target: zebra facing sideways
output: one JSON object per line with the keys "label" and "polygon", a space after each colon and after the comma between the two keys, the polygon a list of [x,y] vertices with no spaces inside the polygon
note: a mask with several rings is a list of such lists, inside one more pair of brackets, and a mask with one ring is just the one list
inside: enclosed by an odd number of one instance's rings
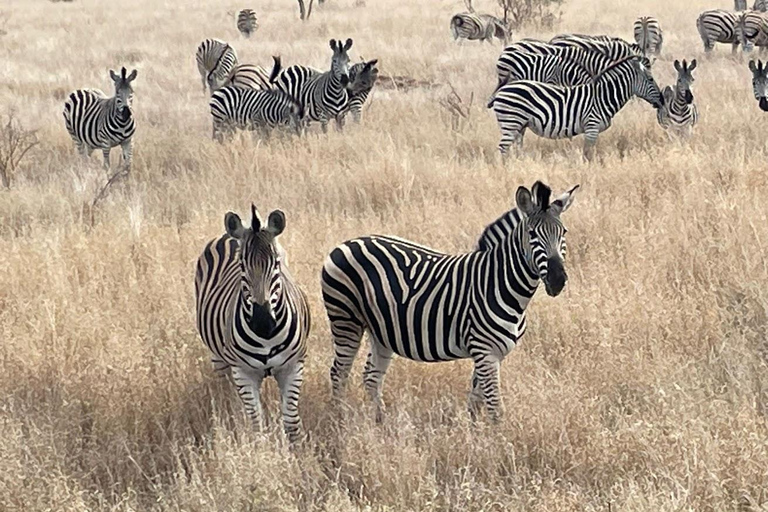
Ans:
{"label": "zebra facing sideways", "polygon": [[754,60],[749,62],[749,68],[753,75],[752,83],[754,96],[756,100],[758,100],[760,109],[764,111],[768,112],[768,63],[764,66],[763,61],[757,61],[757,65]]}
{"label": "zebra facing sideways", "polygon": [[238,12],[236,24],[238,30],[244,37],[249,38],[258,28],[257,18],[253,9],[243,9]]}
{"label": "zebra facing sideways", "polygon": [[521,148],[526,129],[531,129],[536,135],[552,139],[570,137],[585,134],[584,155],[588,161],[592,159],[599,134],[611,126],[612,119],[635,94],[657,108],[663,107],[663,98],[650,70],[648,59],[643,57],[628,57],[608,68],[586,85],[565,87],[529,81],[513,82],[504,86],[498,91],[491,104],[498,121],[502,135],[499,148],[502,155],[506,156],[510,145],[514,143]]}
{"label": "zebra facing sideways", "polygon": [[197,67],[202,79],[203,92],[208,88],[212,91],[216,89],[227,80],[238,61],[237,55],[235,49],[225,42],[217,39],[205,39],[198,47],[196,54],[196,59]]}
{"label": "zebra facing sideways", "polygon": [[379,73],[377,66],[378,58],[370,61],[355,64],[349,68],[349,83],[347,87],[349,94],[349,101],[347,105],[346,112],[350,112],[354,122],[359,123],[362,117],[362,109],[368,96],[372,90],[376,82]]}
{"label": "zebra facing sideways", "polygon": [[635,41],[646,55],[652,53],[658,56],[661,52],[663,41],[663,32],[657,18],[647,16],[643,16],[636,20],[633,27]]}
{"label": "zebra facing sideways", "polygon": [[503,21],[489,14],[480,14],[472,12],[455,14],[451,19],[450,24],[452,35],[454,40],[462,39],[484,41],[490,42],[495,37],[500,40],[505,41],[508,37],[508,31]]}
{"label": "zebra facing sideways", "polygon": [[679,60],[675,60],[674,65],[677,75],[677,81],[674,87],[668,86],[663,89],[664,105],[657,110],[657,118],[660,125],[667,130],[671,129],[676,132],[687,136],[698,121],[698,112],[691,89],[691,84],[695,81],[692,74],[697,65],[696,59],[692,59],[690,66],[685,59],[681,64]]}
{"label": "zebra facing sideways", "polygon": [[381,421],[383,414],[381,390],[384,377],[394,354],[416,361],[433,362],[472,359],[474,363],[469,400],[469,411],[473,419],[484,402],[491,420],[498,420],[502,413],[499,380],[500,363],[523,336],[526,328],[526,307],[542,281],[549,296],[558,296],[565,286],[567,278],[564,266],[566,231],[559,216],[572,204],[578,185],[551,202],[551,189],[537,181],[531,191],[521,186],[516,193],[517,207],[486,228],[475,250],[466,254],[448,255],[403,239],[384,236],[367,236],[346,241],[331,251],[324,264],[321,281],[323,298],[329,320],[335,355],[330,374],[334,398],[340,398],[365,331],[369,332],[371,346],[364,372],[365,387],[374,404],[376,421]]}
{"label": "zebra facing sideways", "polygon": [[630,56],[639,56],[643,55],[642,48],[637,44],[628,42],[620,38],[603,35],[561,34],[551,39],[550,44],[561,47],[573,47],[581,49],[588,52],[596,52],[604,54],[614,60],[618,60]]}
{"label": "zebra facing sideways", "polygon": [[306,297],[294,281],[286,265],[285,254],[277,239],[285,227],[285,215],[279,210],[272,211],[265,225],[253,205],[250,227],[244,226],[238,214],[228,212],[224,219],[226,234],[208,243],[197,261],[195,283],[197,328],[203,341],[211,352],[214,369],[220,371],[229,370],[247,414],[257,428],[261,427],[260,387],[265,377],[274,375],[279,386],[284,429],[290,441],[298,441],[302,430],[298,404],[303,378],[303,367],[306,354],[306,342],[310,328],[310,313]]}
{"label": "zebra facing sideways", "polygon": [[738,13],[721,9],[703,11],[697,19],[696,25],[704,46],[705,52],[710,53],[714,47],[715,43],[732,44],[732,53],[736,53],[740,42],[736,34],[738,19]]}
{"label": "zebra facing sideways", "polygon": [[120,145],[122,150],[123,168],[126,172],[130,170],[132,159],[132,142],[135,131],[135,123],[132,109],[133,89],[131,85],[137,75],[137,70],[133,70],[130,74],[126,76],[127,69],[123,66],[119,75],[110,69],[110,77],[114,83],[115,93],[113,97],[107,98],[102,91],[95,89],[83,89],[72,92],[65,103],[63,112],[66,128],[81,155],[88,158],[95,149],[102,149],[104,161],[104,167],[108,172],[110,165],[109,156],[112,148]]}

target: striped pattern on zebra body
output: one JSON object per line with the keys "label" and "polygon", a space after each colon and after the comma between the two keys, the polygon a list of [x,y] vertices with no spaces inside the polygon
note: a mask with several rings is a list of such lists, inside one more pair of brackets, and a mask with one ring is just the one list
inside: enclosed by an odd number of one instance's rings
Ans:
{"label": "striped pattern on zebra body", "polygon": [[259,28],[255,11],[251,9],[243,9],[238,12],[236,25],[238,30],[244,37],[248,38]]}
{"label": "striped pattern on zebra body", "polygon": [[743,52],[750,52],[756,46],[760,47],[763,52],[768,46],[768,13],[753,10],[743,12],[739,14],[736,28],[736,38],[742,46]]}
{"label": "striped pattern on zebra body", "polygon": [[550,203],[550,188],[537,181],[531,192],[523,186],[516,191],[517,209],[502,216],[499,228],[486,228],[476,250],[466,254],[448,255],[403,239],[384,236],[368,236],[346,241],[332,250],[324,263],[321,279],[323,298],[329,320],[335,355],[330,374],[334,398],[340,398],[365,331],[369,332],[371,348],[364,371],[365,387],[375,406],[376,420],[381,422],[384,406],[381,396],[383,379],[394,354],[419,362],[439,362],[470,358],[474,363],[468,409],[473,419],[484,401],[491,419],[498,420],[502,412],[499,390],[499,368],[502,361],[524,334],[526,326],[526,308],[541,281],[549,295],[556,296],[564,289],[567,278],[564,267],[565,230],[559,216],[572,204],[577,186]]}
{"label": "striped pattern on zebra body", "polygon": [[615,61],[631,56],[643,56],[642,48],[637,44],[628,42],[620,38],[602,35],[565,34],[556,36],[550,40],[550,44],[561,47],[574,47],[589,52],[601,53]]}
{"label": "striped pattern on zebra body", "polygon": [[235,49],[225,42],[217,39],[205,39],[198,47],[196,54],[196,61],[198,69],[202,79],[203,93],[207,86],[211,92],[217,89],[227,80],[238,61],[237,55]]}
{"label": "striped pattern on zebra body", "polygon": [[497,92],[492,104],[502,134],[499,148],[502,155],[506,157],[510,144],[515,143],[520,149],[526,129],[530,129],[537,135],[552,139],[571,137],[585,134],[584,155],[588,161],[592,159],[599,134],[611,126],[612,119],[635,94],[657,108],[663,106],[662,94],[651,73],[649,59],[642,57],[628,57],[605,70],[589,84],[571,87],[565,87],[529,81],[513,82],[504,86]]}
{"label": "striped pattern on zebra body", "polygon": [[674,65],[677,75],[677,81],[674,87],[668,86],[663,90],[664,105],[657,110],[657,118],[660,125],[667,130],[672,130],[683,135],[688,136],[698,121],[698,111],[691,88],[694,79],[692,73],[698,64],[694,58],[689,65],[685,59],[681,64],[679,60],[675,60]]}
{"label": "striped pattern on zebra body", "polygon": [[710,53],[714,47],[715,43],[732,44],[732,53],[735,54],[740,43],[736,33],[738,22],[738,13],[721,9],[715,9],[702,12],[697,19],[696,25],[704,46],[705,52]]}
{"label": "striped pattern on zebra body", "polygon": [[635,41],[642,50],[645,55],[649,54],[660,55],[663,44],[663,32],[657,18],[647,16],[643,16],[636,20],[634,24],[634,37]]}
{"label": "striped pattern on zebra body", "polygon": [[296,133],[300,133],[303,114],[302,106],[293,98],[282,91],[276,89],[262,90],[234,87],[223,87],[214,92],[210,101],[214,140],[222,142],[225,133],[231,133],[236,129],[259,130],[266,138],[272,129],[281,126],[290,126]]}
{"label": "striped pattern on zebra body", "polygon": [[110,165],[109,156],[112,148],[120,145],[122,150],[123,170],[127,172],[131,167],[133,147],[132,142],[135,131],[135,122],[132,109],[133,89],[131,84],[137,76],[137,70],[133,70],[128,76],[124,66],[119,75],[110,69],[110,77],[114,83],[115,91],[114,96],[107,98],[103,92],[97,89],[83,89],[72,92],[65,103],[63,112],[66,128],[81,155],[88,158],[95,149],[102,149],[104,161],[104,167],[108,172]]}
{"label": "striped pattern on zebra body", "polygon": [[753,75],[752,83],[754,96],[756,100],[758,100],[760,109],[764,111],[768,112],[768,62],[764,65],[763,61],[759,60],[756,64],[753,59],[749,64],[749,68]]}
{"label": "striped pattern on zebra body", "polygon": [[347,87],[349,94],[349,101],[347,105],[346,112],[350,112],[354,122],[359,123],[362,117],[362,109],[366,101],[376,82],[379,72],[377,66],[378,58],[370,61],[355,64],[349,68],[349,83]]}
{"label": "striped pattern on zebra body", "polygon": [[278,210],[272,212],[264,224],[253,205],[251,227],[244,226],[236,214],[230,212],[225,215],[226,234],[207,244],[197,262],[195,282],[197,327],[203,341],[211,352],[214,369],[230,372],[247,414],[257,428],[261,427],[260,387],[264,378],[271,375],[276,378],[280,391],[284,429],[290,441],[299,440],[302,429],[298,408],[306,349],[306,342],[310,329],[310,313],[306,297],[294,281],[285,263],[285,253],[277,239],[285,227],[285,215]]}
{"label": "striped pattern on zebra body", "polygon": [[508,31],[503,21],[489,14],[480,14],[472,12],[455,14],[451,19],[450,24],[452,35],[454,40],[462,39],[484,41],[490,42],[495,37],[503,42],[509,38]]}
{"label": "striped pattern on zebra body", "polygon": [[290,95],[302,106],[306,122],[317,121],[321,123],[323,132],[327,133],[327,124],[331,119],[335,119],[337,129],[341,130],[343,126],[343,119],[349,100],[347,88],[349,81],[348,69],[349,63],[349,57],[347,53],[354,42],[349,38],[343,46],[341,40],[330,39],[330,46],[333,51],[330,71],[324,72],[305,66],[295,65],[287,67],[280,73],[275,82],[275,87]]}
{"label": "striped pattern on zebra body", "polygon": [[273,82],[276,78],[280,70],[280,66],[279,57],[273,57],[274,61],[273,68],[271,72],[260,66],[248,64],[240,64],[234,67],[223,86],[247,88],[263,90],[267,90],[273,87]]}

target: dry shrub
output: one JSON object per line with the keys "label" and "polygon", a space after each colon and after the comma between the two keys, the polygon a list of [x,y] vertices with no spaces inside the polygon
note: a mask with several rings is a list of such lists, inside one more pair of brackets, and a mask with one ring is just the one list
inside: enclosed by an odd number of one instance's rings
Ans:
{"label": "dry shrub", "polygon": [[16,118],[14,112],[6,115],[0,127],[0,181],[4,188],[10,188],[12,182],[15,178],[20,165],[23,160],[30,150],[36,146],[39,142],[36,131],[24,129]]}
{"label": "dry shrub", "polygon": [[505,24],[511,29],[518,30],[521,28],[531,28],[548,30],[551,29],[560,21],[562,14],[561,8],[566,0],[497,0],[502,11]]}

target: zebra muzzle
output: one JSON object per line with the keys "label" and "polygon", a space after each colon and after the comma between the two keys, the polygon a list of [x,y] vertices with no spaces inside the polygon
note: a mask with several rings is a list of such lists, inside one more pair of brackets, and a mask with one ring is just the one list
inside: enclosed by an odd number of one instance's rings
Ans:
{"label": "zebra muzzle", "polygon": [[549,296],[554,297],[560,294],[566,283],[567,279],[567,275],[564,269],[562,261],[560,258],[554,257],[556,258],[549,258],[547,262],[547,273],[545,278],[543,279],[546,291]]}
{"label": "zebra muzzle", "polygon": [[267,338],[271,337],[275,330],[276,326],[276,322],[269,307],[262,305],[254,304],[252,310],[251,316],[248,320],[248,325],[252,332],[261,338]]}
{"label": "zebra muzzle", "polygon": [[692,92],[690,90],[686,90],[684,95],[684,99],[687,104],[689,104],[693,103],[693,99],[694,99]]}
{"label": "zebra muzzle", "polygon": [[764,111],[768,111],[768,98],[764,96],[759,99],[759,105],[760,109]]}

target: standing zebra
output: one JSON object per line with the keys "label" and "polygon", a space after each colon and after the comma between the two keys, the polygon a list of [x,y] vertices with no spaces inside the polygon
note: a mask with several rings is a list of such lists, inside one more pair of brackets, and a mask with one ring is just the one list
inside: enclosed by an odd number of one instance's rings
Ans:
{"label": "standing zebra", "polygon": [[663,107],[663,99],[650,70],[648,59],[643,57],[628,57],[605,70],[588,84],[574,87],[565,87],[529,81],[513,82],[502,87],[489,105],[493,108],[502,133],[499,149],[504,157],[513,142],[521,148],[525,132],[529,127],[536,135],[552,139],[585,135],[584,154],[588,161],[592,159],[599,134],[611,126],[612,119],[625,104],[635,95],[644,99],[655,108]]}
{"label": "standing zebra", "polygon": [[102,149],[105,170],[109,171],[110,165],[109,157],[111,148],[121,145],[124,171],[130,171],[132,159],[132,140],[135,130],[135,123],[132,109],[133,89],[131,84],[137,76],[137,70],[134,70],[126,77],[126,68],[122,67],[120,76],[110,69],[110,75],[115,87],[114,97],[107,98],[103,92],[97,89],[85,89],[77,90],[70,94],[65,104],[63,113],[66,127],[80,154],[85,157],[90,156],[94,149]]}
{"label": "standing zebra", "polygon": [[257,428],[261,426],[260,388],[264,377],[274,375],[280,389],[284,429],[290,441],[297,441],[302,431],[298,407],[306,349],[306,342],[310,327],[310,313],[306,297],[294,281],[285,263],[285,253],[277,239],[285,227],[285,215],[279,210],[272,211],[265,226],[253,204],[251,226],[246,228],[237,214],[230,212],[225,215],[226,234],[208,243],[197,261],[195,283],[197,327],[203,341],[211,352],[214,369],[222,371],[229,369],[248,416]]}
{"label": "standing zebra", "polygon": [[340,398],[365,331],[370,335],[370,351],[364,371],[365,387],[374,403],[376,420],[381,421],[384,407],[381,396],[383,379],[394,354],[416,361],[437,362],[471,358],[474,363],[469,400],[469,411],[473,419],[484,401],[491,419],[498,420],[502,413],[499,380],[500,363],[523,336],[526,328],[526,307],[542,280],[548,295],[557,296],[564,288],[567,278],[564,267],[566,231],[559,217],[571,205],[578,185],[550,203],[551,189],[537,181],[530,192],[525,186],[518,188],[516,198],[517,208],[509,211],[485,229],[475,250],[466,254],[448,255],[403,239],[383,236],[369,236],[346,241],[331,251],[324,264],[321,281],[323,297],[330,324],[335,356],[330,375],[334,396]]}
{"label": "standing zebra", "polygon": [[203,91],[205,92],[206,87],[210,88],[211,92],[218,88],[221,84],[227,80],[233,69],[237,65],[238,61],[237,55],[235,49],[225,42],[217,39],[205,39],[198,47],[196,54],[196,61],[199,72],[202,78]]}
{"label": "standing zebra", "polygon": [[354,42],[349,38],[343,46],[340,40],[330,39],[330,46],[333,51],[330,71],[323,72],[304,66],[296,65],[285,68],[278,77],[274,86],[287,93],[300,103],[307,121],[317,121],[321,123],[323,132],[327,133],[327,125],[330,119],[336,119],[336,125],[339,130],[343,127],[343,115],[346,111],[349,98],[347,87],[349,81],[348,70],[349,58],[347,53]]}
{"label": "standing zebra", "polygon": [[758,100],[760,109],[764,111],[768,112],[768,64],[764,65],[762,61],[758,61],[756,65],[754,60],[749,62],[749,68],[753,75],[752,85],[755,99]]}
{"label": "standing zebra", "polygon": [[249,38],[258,28],[257,18],[253,9],[241,9],[237,15],[237,28],[244,37]]}
{"label": "standing zebra", "polygon": [[361,121],[363,105],[374,86],[378,76],[378,69],[375,67],[379,59],[375,59],[370,61],[355,64],[349,68],[349,83],[347,87],[349,94],[349,101],[345,113],[350,111],[353,121],[357,123]]}
{"label": "standing zebra", "polygon": [[472,12],[460,13],[453,16],[450,22],[451,31],[454,40],[462,39],[473,40],[486,41],[490,42],[495,37],[500,40],[505,41],[508,37],[508,31],[503,21],[489,14],[480,14]]}
{"label": "standing zebra", "polygon": [[752,9],[756,11],[764,12],[768,11],[768,0],[755,0]]}
{"label": "standing zebra", "polygon": [[607,36],[603,35],[593,36],[578,34],[566,34],[554,37],[550,40],[550,44],[560,47],[574,47],[589,52],[601,53],[609,57],[614,60],[618,60],[630,56],[643,56],[642,48],[637,44],[628,42],[620,38]]}
{"label": "standing zebra", "polygon": [[634,37],[635,41],[646,55],[652,53],[658,56],[661,52],[663,41],[663,33],[659,21],[655,18],[647,16],[643,16],[636,20],[634,24]]}
{"label": "standing zebra", "polygon": [[739,41],[736,34],[738,19],[737,13],[720,9],[703,11],[697,19],[696,26],[704,45],[705,53],[711,52],[714,47],[715,43],[731,44],[733,55],[737,52]]}
{"label": "standing zebra", "polygon": [[741,44],[744,52],[750,52],[756,46],[760,47],[762,52],[768,45],[768,13],[753,10],[739,13],[736,28],[736,38]]}
{"label": "standing zebra", "polygon": [[698,121],[698,110],[694,102],[694,97],[691,91],[691,85],[694,81],[692,73],[698,64],[694,58],[689,65],[685,59],[681,64],[679,60],[675,60],[674,65],[678,77],[675,87],[667,86],[663,91],[664,105],[657,110],[657,118],[660,125],[667,130],[672,129],[676,132],[688,136]]}
{"label": "standing zebra", "polygon": [[303,110],[300,104],[293,98],[282,91],[276,89],[260,90],[235,87],[223,87],[214,92],[210,101],[213,129],[213,139],[222,142],[224,133],[230,133],[235,129],[259,129],[265,137],[273,128],[286,125],[290,126],[299,134],[301,130],[301,120],[303,116]]}

